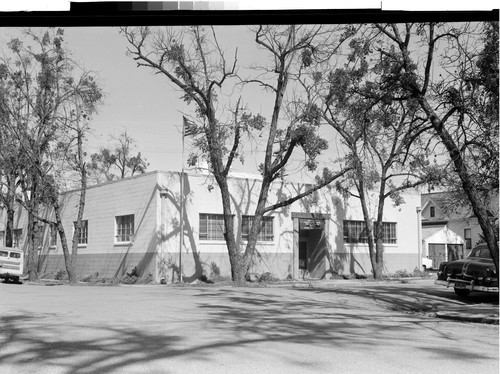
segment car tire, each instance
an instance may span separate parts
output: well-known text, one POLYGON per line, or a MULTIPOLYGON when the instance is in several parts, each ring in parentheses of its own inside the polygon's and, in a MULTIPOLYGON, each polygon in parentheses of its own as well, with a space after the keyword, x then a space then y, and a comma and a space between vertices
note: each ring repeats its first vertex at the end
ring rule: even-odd
POLYGON ((466 289, 460 289, 454 288, 454 290, 457 296, 462 297, 467 297, 469 295, 470 291, 466 289))

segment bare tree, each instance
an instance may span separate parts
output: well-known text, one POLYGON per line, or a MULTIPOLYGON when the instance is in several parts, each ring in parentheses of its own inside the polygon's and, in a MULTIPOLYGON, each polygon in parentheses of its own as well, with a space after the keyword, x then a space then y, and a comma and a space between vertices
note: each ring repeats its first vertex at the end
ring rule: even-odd
POLYGON ((396 205, 404 204, 404 199, 401 192, 423 185, 431 186, 441 181, 443 174, 440 166, 429 161, 430 147, 433 141, 432 137, 426 139, 421 135, 426 133, 431 127, 426 118, 421 116, 417 102, 413 100, 399 100, 395 98, 398 94, 393 87, 389 87, 383 83, 393 71, 393 66, 386 56, 374 56, 373 51, 374 40, 370 36, 370 27, 352 28, 347 26, 346 33, 352 35, 349 39, 349 47, 342 67, 333 69, 328 65, 319 67, 314 76, 316 81, 311 85, 317 94, 323 118, 337 133, 341 142, 345 147, 346 161, 353 168, 349 173, 349 182, 336 186, 346 197, 351 196, 359 199, 364 219, 363 231, 356 230, 348 239, 354 243, 367 242, 373 275, 377 279, 382 277, 384 269, 384 244, 396 239, 389 235, 395 228, 383 221, 385 206, 389 199, 396 205))
POLYGON ((334 38, 332 30, 323 27, 295 26, 257 26, 253 31, 256 44, 269 53, 271 60, 264 73, 254 77, 236 80, 238 61, 236 51, 231 61, 227 60, 217 39, 214 27, 197 27, 154 29, 146 27, 136 28, 123 28, 122 32, 130 44, 129 53, 137 62, 138 66, 152 69, 155 73, 164 75, 181 92, 182 98, 187 104, 195 103, 195 114, 193 123, 204 136, 194 143, 206 157, 210 169, 221 191, 225 229, 224 237, 227 245, 233 280, 240 284, 244 283, 260 230, 263 215, 308 195, 344 174, 343 170, 337 173, 326 173, 318 185, 299 195, 268 205, 269 191, 273 182, 282 175, 296 147, 301 147, 308 158, 310 167, 315 168, 315 157, 328 146, 317 134, 318 123, 307 113, 294 113, 279 127, 286 92, 290 89, 289 83, 316 58, 332 49, 331 44, 334 38), (242 138, 252 131, 258 131, 261 136, 266 135, 265 156, 261 166, 262 182, 253 222, 245 251, 240 251, 235 239, 231 201, 228 185, 228 176, 235 159, 241 155, 242 138), (219 103, 223 87, 233 87, 241 81, 245 84, 256 83, 272 92, 273 108, 269 125, 260 114, 253 115, 240 106, 240 99, 236 106, 228 109, 219 103))
POLYGON ((455 24, 426 23, 397 25, 393 24, 376 24, 375 28, 378 41, 376 50, 392 61, 393 73, 387 77, 385 84, 392 86, 395 92, 401 92, 400 99, 416 100, 432 126, 432 131, 436 134, 447 153, 454 171, 480 225, 498 271, 498 232, 490 218, 489 205, 498 203, 498 23, 480 24, 469 23, 455 24), (489 38, 480 37, 485 31, 489 38))

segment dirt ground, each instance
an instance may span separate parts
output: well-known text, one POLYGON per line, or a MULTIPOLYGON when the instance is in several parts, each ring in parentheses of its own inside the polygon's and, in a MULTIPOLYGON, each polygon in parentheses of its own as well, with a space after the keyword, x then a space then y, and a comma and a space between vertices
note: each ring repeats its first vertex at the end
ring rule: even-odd
POLYGON ((433 285, 429 279, 406 284, 395 282, 334 282, 317 284, 301 283, 285 286, 236 288, 228 287, 120 286, 119 287, 18 285, 0 283, 0 373, 7 373, 236 373, 318 373, 331 372, 354 373, 440 373, 463 372, 499 373, 499 325, 458 321, 436 318, 436 313, 444 308, 498 315, 498 297, 474 297, 467 301, 458 300, 451 290, 433 285))

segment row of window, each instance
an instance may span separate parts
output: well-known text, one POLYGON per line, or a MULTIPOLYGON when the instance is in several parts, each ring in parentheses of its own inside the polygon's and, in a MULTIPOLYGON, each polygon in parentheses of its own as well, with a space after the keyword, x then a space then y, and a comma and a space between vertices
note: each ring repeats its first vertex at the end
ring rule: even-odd
MULTIPOLYGON (((199 214, 199 240, 204 241, 224 241, 224 220, 222 214, 199 214)), ((366 226, 364 221, 345 220, 343 223, 343 237, 345 243, 367 243, 366 226)), ((115 243, 127 243, 133 241, 134 235, 134 215, 115 216, 115 243)), ((260 232, 257 237, 257 241, 270 242, 274 241, 274 224, 273 217, 266 216, 262 219, 260 232)), ((382 222, 382 243, 397 244, 397 224, 392 222, 382 222)), ((254 216, 243 216, 241 231, 243 240, 248 240, 254 216)), ((82 220, 81 229, 77 244, 84 245, 88 244, 89 233, 88 220, 82 220)), ((13 240, 14 247, 18 247, 22 236, 22 229, 15 229, 13 240)), ((52 226, 50 236, 50 246, 57 246, 57 230, 52 226)), ((0 243, 4 243, 4 232, 0 232, 0 243)))
MULTIPOLYGON (((133 241, 134 237, 134 215, 126 215, 122 216, 115 216, 115 243, 128 243, 133 241)), ((84 245, 88 244, 88 220, 82 220, 80 234, 78 238, 78 245, 84 245)), ((55 247, 57 235, 55 228, 53 231, 52 229, 53 234, 51 234, 51 245, 55 247)), ((76 220, 74 223, 74 227, 76 227, 76 220)))
MULTIPOLYGON (((224 240, 224 216, 220 214, 199 214, 199 240, 224 240)), ((266 241, 271 242, 274 240, 273 217, 267 216, 262 218, 261 225, 261 230, 257 238, 258 241, 266 241)), ((247 240, 250 233, 250 228, 254 220, 254 216, 242 216, 242 239, 247 240)))
MULTIPOLYGON (((358 221, 346 220, 343 224, 343 235, 345 243, 367 243, 368 241, 367 233, 366 229, 366 225, 364 221, 358 221)), ((390 244, 397 244, 397 224, 393 222, 382 222, 382 239, 383 243, 390 244)))
MULTIPOLYGON (((134 215, 115 216, 115 243, 128 243, 134 240, 134 215)), ((78 238, 78 245, 87 245, 89 236, 88 220, 82 220, 80 234, 78 238)), ((13 234, 13 247, 20 247, 22 236, 22 229, 15 229, 13 234)), ((57 240, 58 234, 55 226, 51 226, 49 246, 54 247, 57 245, 57 240)), ((5 232, 0 230, 0 244, 5 244, 5 232)), ((74 227, 76 227, 76 220, 74 223, 74 227)))
MULTIPOLYGON (((199 228, 199 240, 224 240, 224 224, 223 215, 217 214, 200 214, 199 228)), ((367 243, 366 226, 364 221, 345 220, 343 223, 343 234, 345 243, 367 243)), ((382 242, 388 244, 397 244, 397 224, 393 222, 382 222, 382 242)), ((257 239, 259 241, 274 241, 273 217, 263 217, 261 224, 261 230, 257 239)), ((247 240, 250 232, 250 228, 253 220, 253 216, 242 216, 242 239, 247 240)))

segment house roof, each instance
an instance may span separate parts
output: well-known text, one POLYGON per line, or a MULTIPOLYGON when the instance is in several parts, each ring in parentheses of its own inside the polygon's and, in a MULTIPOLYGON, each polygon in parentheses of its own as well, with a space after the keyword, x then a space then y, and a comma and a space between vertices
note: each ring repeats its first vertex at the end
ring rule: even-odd
POLYGON ((433 227, 423 228, 422 233, 422 238, 424 242, 430 243, 434 243, 439 244, 443 243, 454 244, 464 244, 464 239, 459 235, 446 227, 433 227))
POLYGON ((436 192, 434 193, 422 194, 421 197, 422 210, 429 205, 435 206, 441 213, 443 218, 458 218, 456 217, 465 218, 472 218, 470 210, 467 206, 462 206, 459 204, 454 204, 452 198, 454 192, 436 192))

